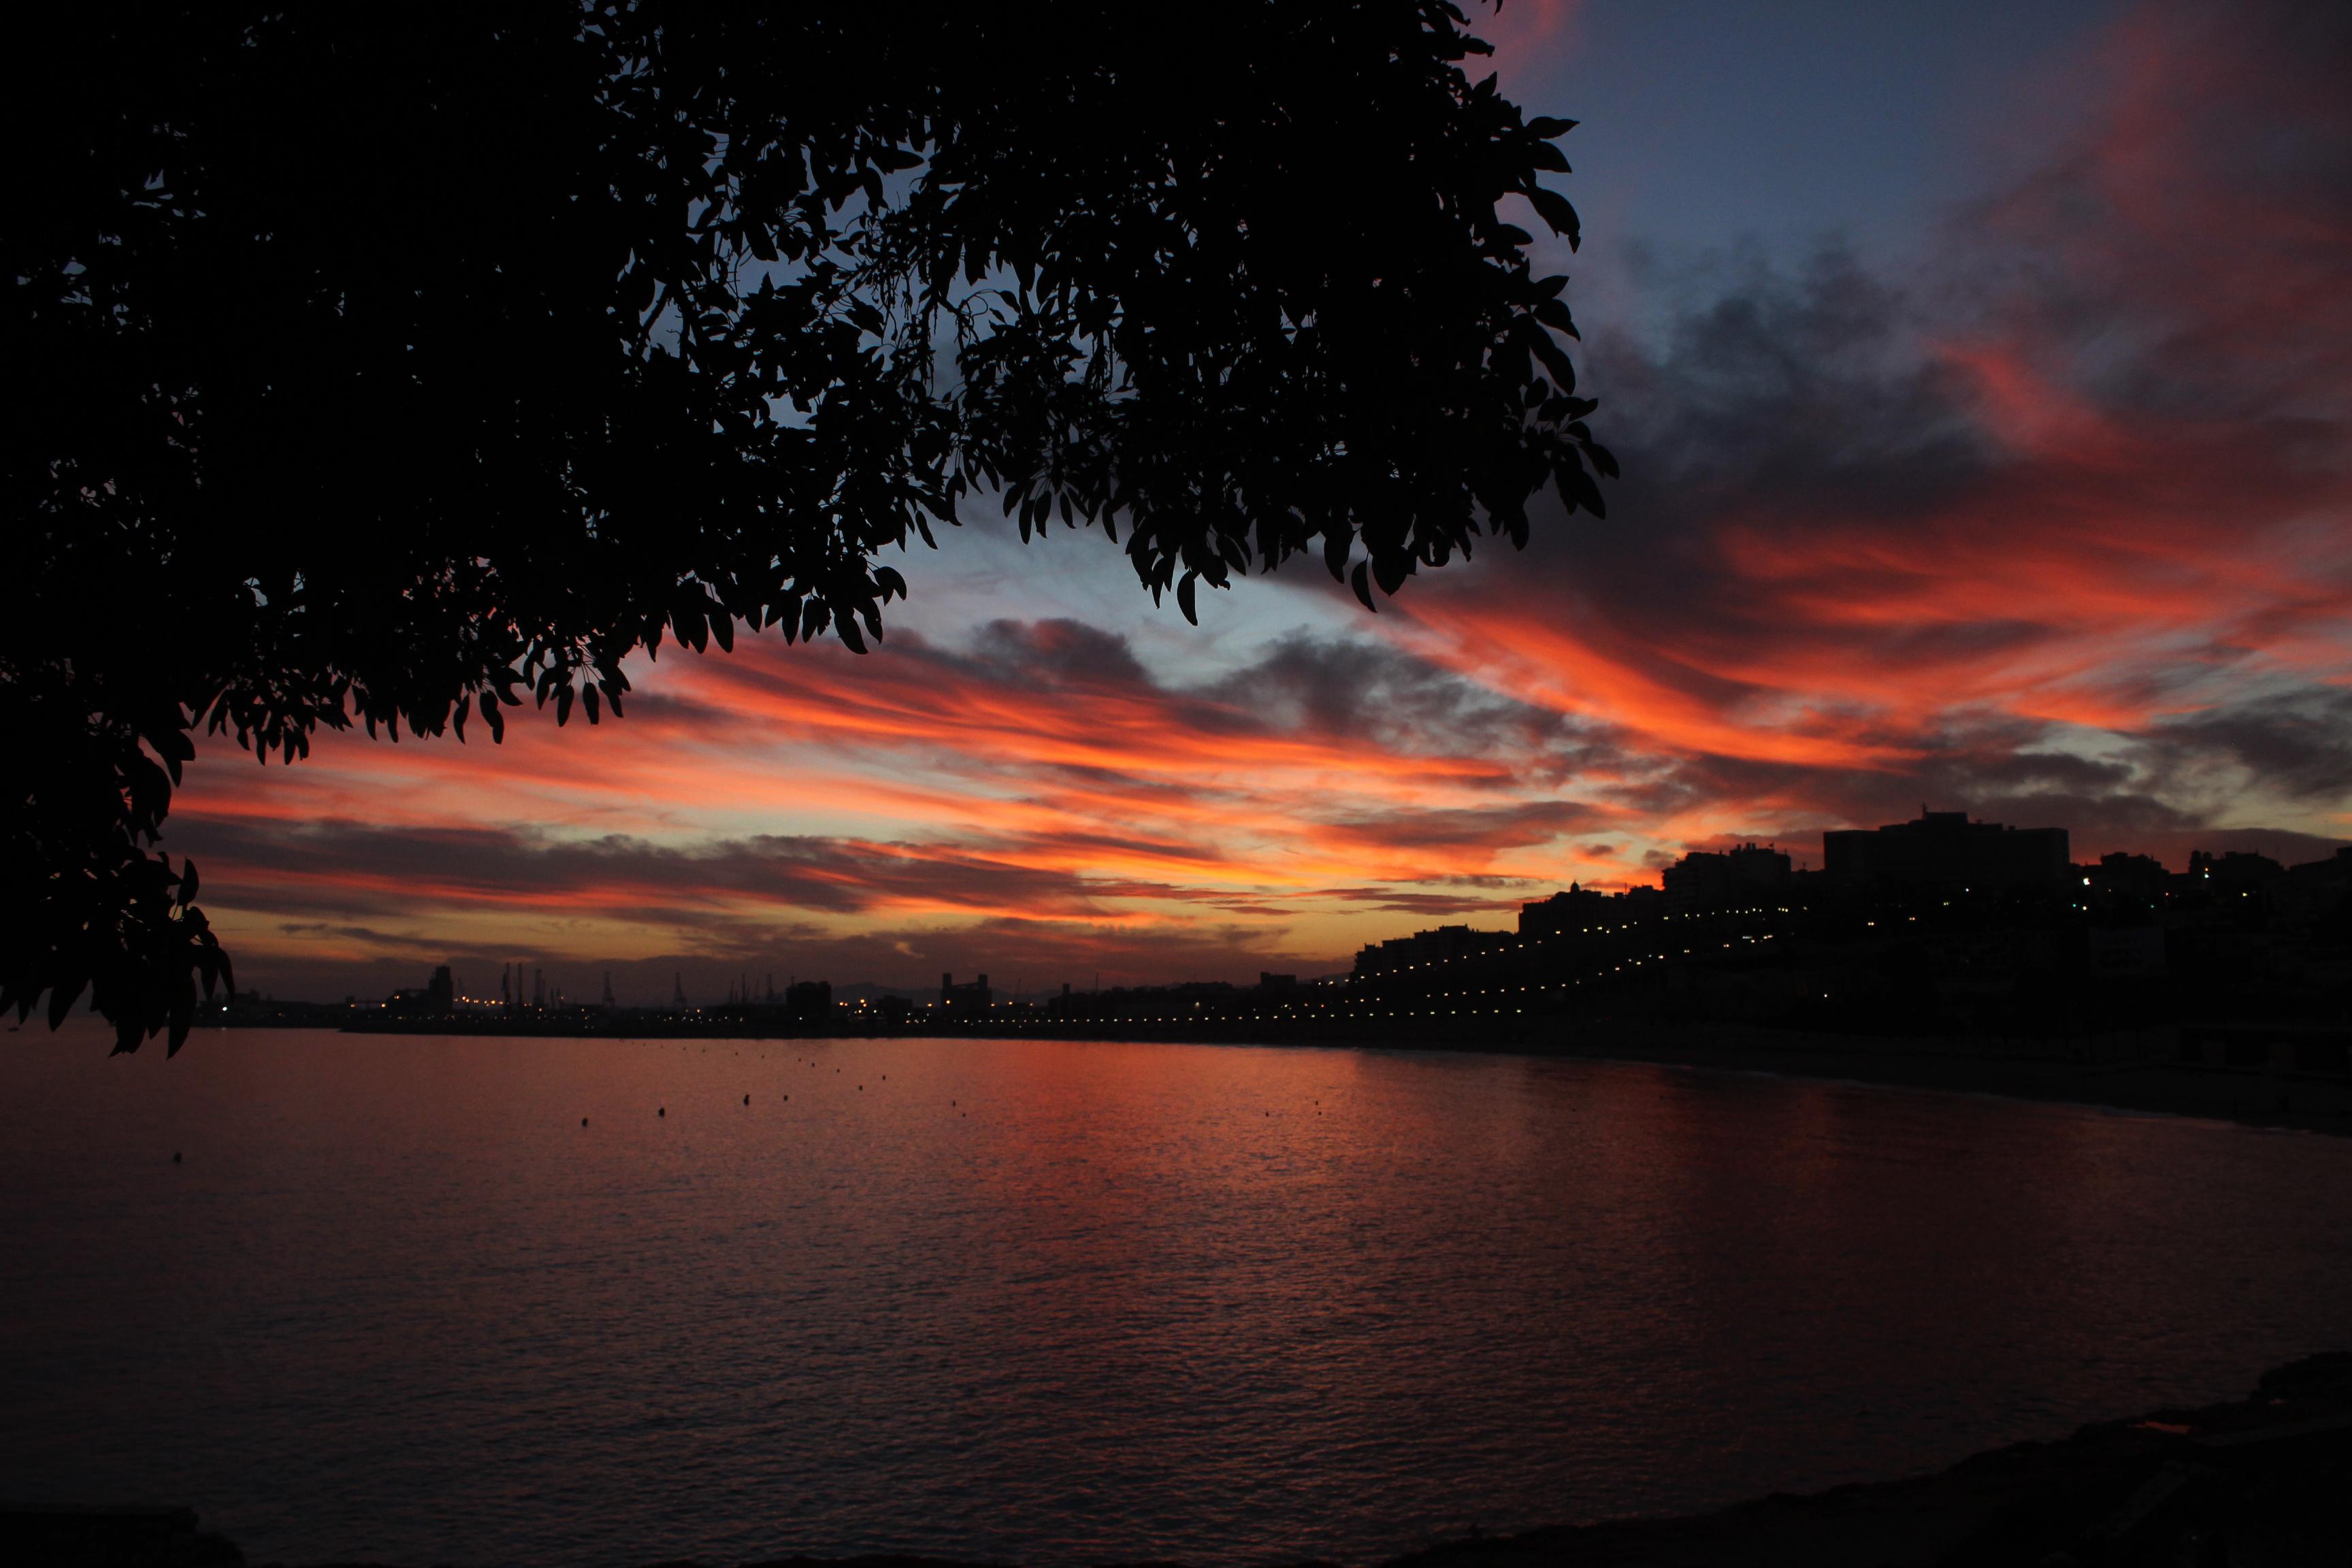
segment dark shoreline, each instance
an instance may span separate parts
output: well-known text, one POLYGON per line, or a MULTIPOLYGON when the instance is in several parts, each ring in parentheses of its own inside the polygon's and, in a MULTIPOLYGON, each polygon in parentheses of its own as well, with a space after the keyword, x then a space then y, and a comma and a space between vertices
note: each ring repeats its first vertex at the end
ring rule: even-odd
POLYGON ((1727 1028, 1598 1025, 1537 1054, 1966 1094, 2226 1121, 2276 1130, 2352 1135, 2352 1078, 2183 1062, 2166 1055, 2117 1053, 2104 1059, 2047 1054, 1984 1041, 1813 1036, 1727 1028))
MULTIPOLYGON (((2316 1355, 2264 1374, 2251 1395, 2238 1402, 2093 1424, 2053 1442, 2016 1444, 1977 1455, 1939 1472, 1804 1495, 1778 1494, 1703 1515, 1614 1521, 1444 1542, 1384 1561, 1378 1568, 1713 1568, 1731 1564, 1796 1568, 2086 1568, 2105 1564, 2317 1564, 2344 1561, 2343 1499, 2352 1479, 2352 1352, 2316 1355)), ((0 1510, 0 1545, 12 1561, 111 1568, 242 1568, 246 1559, 231 1542, 202 1532, 190 1509, 0 1510)), ((949 1559, 888 1554, 763 1560, 756 1568, 1003 1568, 949 1559)))

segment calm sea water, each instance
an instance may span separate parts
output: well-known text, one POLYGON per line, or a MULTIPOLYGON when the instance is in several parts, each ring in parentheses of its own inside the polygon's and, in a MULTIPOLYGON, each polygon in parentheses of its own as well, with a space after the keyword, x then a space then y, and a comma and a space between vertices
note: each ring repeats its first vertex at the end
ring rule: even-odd
POLYGON ((2100 1416, 2238 1394, 2268 1364, 2352 1342, 2352 1142, 1996 1100, 1669 1069, 1484 1056, 1046 1042, 625 1043, 227 1034, 111 1061, 95 1035, 0 1035, 0 1493, 16 1499, 187 1501, 259 1560, 625 1563, 890 1549, 1055 1565, 1144 1559, 1244 1564, 1311 1554, 1360 1563, 1454 1534, 1704 1505, 1906 1472, 2100 1416))

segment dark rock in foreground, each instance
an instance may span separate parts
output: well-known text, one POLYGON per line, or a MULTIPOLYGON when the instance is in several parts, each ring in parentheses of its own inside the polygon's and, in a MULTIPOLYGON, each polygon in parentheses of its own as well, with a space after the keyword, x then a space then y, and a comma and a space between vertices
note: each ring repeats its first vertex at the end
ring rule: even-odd
POLYGON ((199 1531, 197 1512, 186 1508, 133 1506, 100 1508, 0 1508, 0 1560, 46 1568, 243 1568, 242 1552, 222 1537, 199 1531))

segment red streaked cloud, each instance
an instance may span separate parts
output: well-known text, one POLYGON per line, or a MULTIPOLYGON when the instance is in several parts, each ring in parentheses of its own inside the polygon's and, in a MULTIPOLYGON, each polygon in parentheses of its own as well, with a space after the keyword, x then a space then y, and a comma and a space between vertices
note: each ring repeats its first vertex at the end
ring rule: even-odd
POLYGON ((472 951, 593 953, 626 961, 655 952, 745 953, 887 937, 891 952, 966 952, 975 924, 1118 947, 1117 979, 1160 978, 1164 952, 1219 951, 1222 970, 1261 960, 1319 968, 1401 911, 1493 912, 1558 865, 1559 840, 1611 816, 1526 782, 1570 768, 1573 736, 1551 716, 1497 700, 1379 647, 1281 638, 1243 671, 1186 689, 1151 678, 1119 639, 1067 621, 987 624, 957 649, 904 633, 870 657, 755 639, 730 658, 661 661, 627 722, 581 735, 523 721, 499 748, 326 737, 309 763, 288 770, 207 758, 174 820, 174 843, 205 860, 210 900, 245 944, 267 952, 362 928, 410 947, 442 939, 472 951))
MULTIPOLYGON (((2137 13, 2108 39, 2105 111, 2026 182, 1956 219, 1934 269, 1884 278, 1832 251, 1793 275, 1758 263, 1687 302, 1655 342, 1595 341, 1591 379, 1626 470, 1606 521, 1552 520, 1524 555, 1500 549, 1414 584, 1380 617, 1339 616, 1311 576, 1252 585, 1208 608, 1199 637, 1103 630, 1144 620, 1132 588, 1094 616, 1013 575, 959 619, 905 619, 874 656, 751 638, 734 654, 646 665, 625 724, 514 723, 503 747, 331 738, 292 770, 209 751, 173 817, 168 848, 193 853, 247 973, 289 989, 390 984, 436 953, 585 965, 615 963, 662 994, 673 966, 919 980, 946 968, 1085 983, 1336 967, 1357 943, 1443 919, 1501 924, 1517 900, 1573 879, 1622 883, 1693 845, 1890 820, 1922 802, 2075 829, 2076 850, 2183 847, 2236 827, 2284 830, 2313 847, 2352 828, 2352 102, 2345 28, 2320 20, 2248 22, 2158 7, 2137 13)), ((1099 548, 1077 570, 1108 580, 1124 564, 1099 548)))
POLYGON ((1609 405, 1638 423, 1612 524, 1553 529, 1528 563, 1438 580, 1409 600, 1408 646, 1497 692, 1576 717, 1649 768, 1664 838, 1898 813, 1921 795, 2072 823, 2095 840, 2200 821, 2285 820, 2323 834, 2342 828, 2349 773, 2337 771, 2352 637, 2352 133, 2344 28, 2150 10, 2111 39, 2115 102, 2091 139, 1955 227, 1943 274, 1886 284, 1832 254, 1796 279, 1759 271, 1685 315, 1664 350, 1604 343, 1597 380, 1609 405))

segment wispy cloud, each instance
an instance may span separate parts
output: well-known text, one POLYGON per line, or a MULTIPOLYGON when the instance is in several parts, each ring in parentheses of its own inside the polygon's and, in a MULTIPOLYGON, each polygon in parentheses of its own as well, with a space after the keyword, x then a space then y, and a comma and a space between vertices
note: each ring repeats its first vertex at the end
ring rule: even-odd
POLYGON ((1070 583, 1122 571, 1115 552, 1052 547, 917 612, 871 657, 751 638, 732 657, 660 660, 622 725, 517 723, 502 747, 328 741, 294 770, 208 754, 173 821, 173 848, 194 853, 247 973, 299 978, 446 951, 666 967, 774 963, 851 979, 953 966, 1150 979, 1339 964, 1356 943, 1434 919, 1500 920, 1519 898, 1570 880, 1627 880, 1689 846, 1906 816, 1922 802, 2076 828, 2078 853, 2137 845, 2176 853, 2224 827, 2268 827, 2280 847, 2327 843, 2352 800, 2352 21, 2319 7, 2242 16, 2154 5, 2105 39, 2103 110, 2027 178, 1954 217, 1932 267, 1887 277, 1832 247, 1793 271, 1755 256, 1652 275, 1666 329, 1595 341, 1591 370, 1625 469, 1606 521, 1551 519, 1524 554, 1502 549, 1411 584, 1388 614, 1341 618, 1312 577, 1251 584, 1208 615, 1224 640, 1144 623, 1130 584, 1100 614, 1071 609, 1070 583))
POLYGON ((2021 185, 1956 219, 1937 270, 1893 282, 1832 251, 1793 277, 1752 261, 1680 316, 1663 344, 1603 341, 1595 376, 1619 421, 1627 473, 1608 521, 1548 529, 1528 560, 1482 564, 1410 597, 1408 647, 1497 692, 1591 725, 1634 762, 1624 785, 1664 814, 1663 835, 1880 816, 1933 793, 1944 803, 2053 816, 2100 833, 2256 816, 2339 824, 2351 781, 2336 730, 2352 645, 2352 104, 2339 89, 2351 58, 2344 19, 2310 9, 2264 19, 2156 9, 2137 15, 2108 40, 2111 102, 2092 133, 2021 185))

